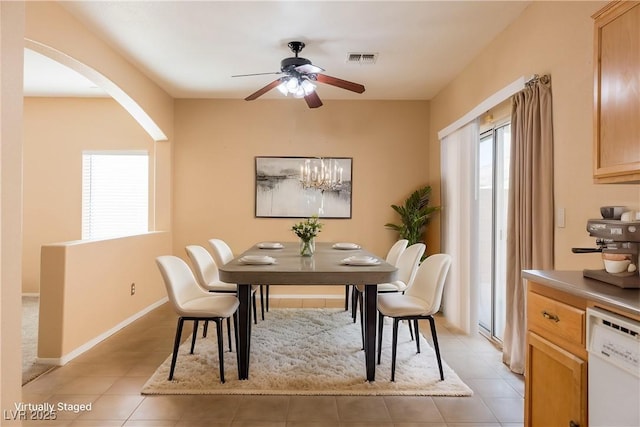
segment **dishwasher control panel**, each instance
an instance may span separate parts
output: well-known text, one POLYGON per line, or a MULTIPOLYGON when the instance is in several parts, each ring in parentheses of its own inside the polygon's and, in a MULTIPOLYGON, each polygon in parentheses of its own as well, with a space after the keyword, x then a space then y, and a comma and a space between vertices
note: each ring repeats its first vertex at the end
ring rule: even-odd
POLYGON ((640 377, 640 322, 619 315, 599 308, 587 308, 587 350, 591 356, 599 357, 637 377, 640 377))

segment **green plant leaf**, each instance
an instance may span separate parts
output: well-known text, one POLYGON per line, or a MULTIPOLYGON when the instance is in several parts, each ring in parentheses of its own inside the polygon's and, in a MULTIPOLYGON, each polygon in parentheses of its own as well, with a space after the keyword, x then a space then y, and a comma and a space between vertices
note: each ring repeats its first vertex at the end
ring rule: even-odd
POLYGON ((398 233, 400 238, 404 238, 408 240, 410 245, 422 241, 422 237, 431 216, 434 213, 440 209, 439 207, 429 206, 431 191, 431 187, 427 185, 416 190, 408 196, 403 205, 398 205, 392 204, 391 208, 400 216, 401 224, 386 223, 385 227, 398 233))

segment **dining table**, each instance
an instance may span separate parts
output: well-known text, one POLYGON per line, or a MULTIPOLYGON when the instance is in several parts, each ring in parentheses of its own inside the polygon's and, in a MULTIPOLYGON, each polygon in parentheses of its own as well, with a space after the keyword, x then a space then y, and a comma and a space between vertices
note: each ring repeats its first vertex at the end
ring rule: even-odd
POLYGON ((397 268, 354 243, 338 242, 315 242, 315 250, 312 256, 300 256, 300 242, 259 242, 219 268, 220 281, 237 284, 237 296, 239 300, 238 315, 238 338, 237 351, 239 379, 249 379, 251 331, 251 311, 250 298, 252 285, 284 285, 299 286, 332 285, 340 286, 351 285, 364 285, 363 315, 365 366, 365 376, 367 381, 375 381, 375 353, 377 326, 377 284, 391 282, 396 278, 397 268), (354 262, 365 259, 376 260, 373 262, 354 262))

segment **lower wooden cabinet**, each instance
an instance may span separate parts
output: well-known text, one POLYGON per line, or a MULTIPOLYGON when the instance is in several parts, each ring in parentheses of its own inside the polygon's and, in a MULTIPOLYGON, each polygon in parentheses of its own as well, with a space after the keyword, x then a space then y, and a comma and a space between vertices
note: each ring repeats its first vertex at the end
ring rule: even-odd
POLYGON ((588 372, 585 324, 587 300, 552 289, 530 281, 527 292, 527 318, 525 390, 525 427, 588 427, 588 395, 587 380, 588 372))
POLYGON ((587 365, 585 361, 533 332, 528 331, 527 336, 527 375, 525 407, 525 425, 532 427, 587 427, 587 365))

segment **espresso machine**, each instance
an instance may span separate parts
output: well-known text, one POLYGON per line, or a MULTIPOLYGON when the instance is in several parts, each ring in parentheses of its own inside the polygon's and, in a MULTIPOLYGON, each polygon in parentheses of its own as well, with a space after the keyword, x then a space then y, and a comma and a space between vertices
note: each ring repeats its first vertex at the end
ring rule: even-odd
POLYGON ((624 288, 640 288, 639 262, 640 244, 640 221, 625 221, 609 219, 592 219, 587 222, 586 228, 590 235, 596 238, 597 248, 572 248, 573 253, 602 252, 603 262, 616 260, 615 267, 623 267, 623 271, 614 270, 614 263, 610 263, 610 272, 605 269, 595 270, 583 269, 583 276, 587 277, 624 288))

